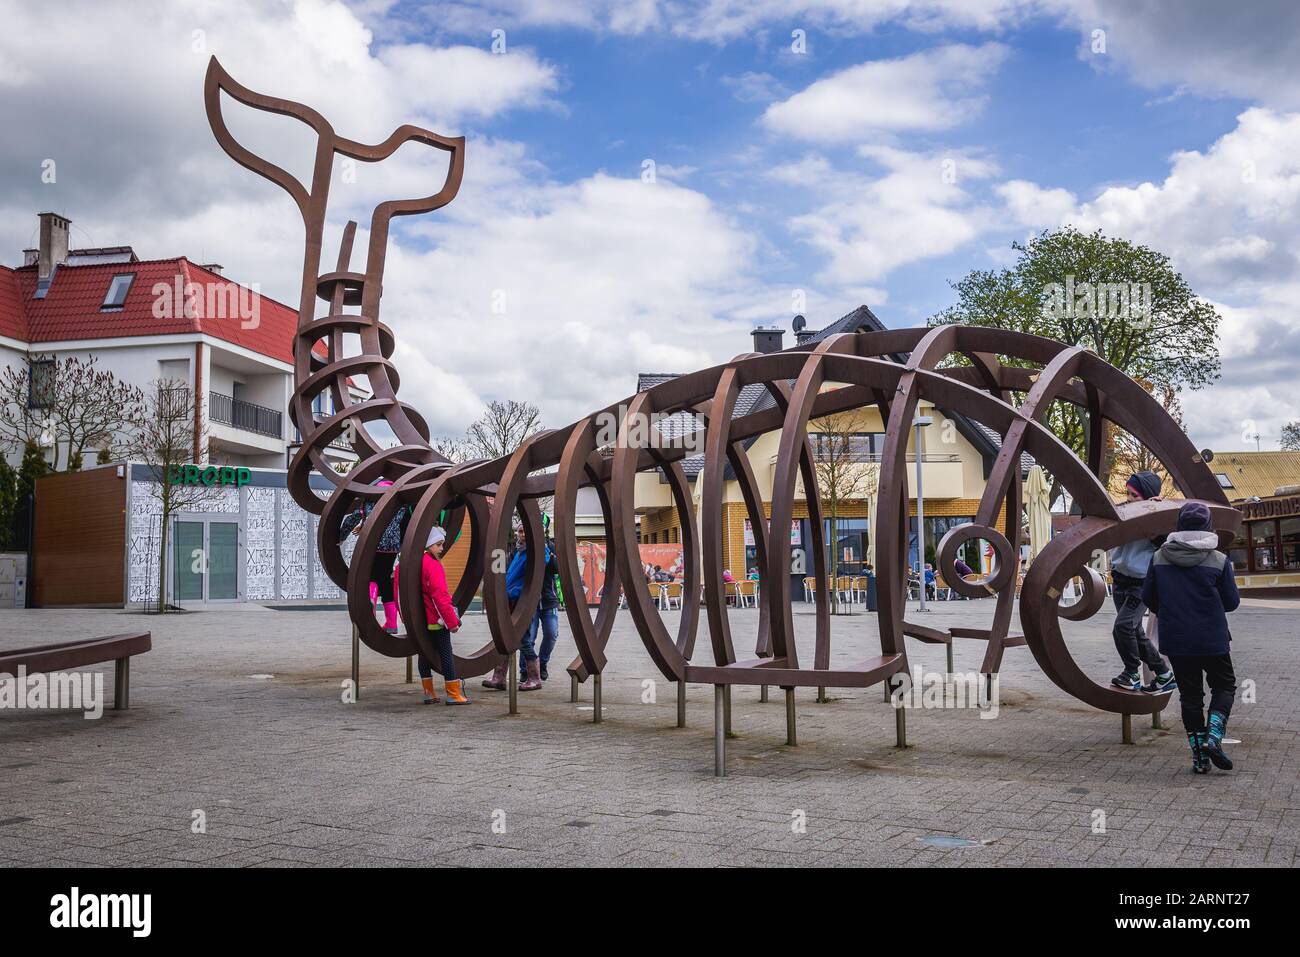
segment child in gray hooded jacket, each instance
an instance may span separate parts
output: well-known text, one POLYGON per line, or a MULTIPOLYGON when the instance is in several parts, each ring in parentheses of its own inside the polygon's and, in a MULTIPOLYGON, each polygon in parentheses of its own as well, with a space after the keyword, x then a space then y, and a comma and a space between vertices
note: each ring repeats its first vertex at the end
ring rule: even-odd
MULTIPOLYGON (((1160 539, 1137 539, 1109 551, 1116 617, 1112 632, 1114 642, 1125 669, 1110 683, 1125 690, 1155 692, 1171 690, 1177 685, 1174 673, 1166 664, 1145 631, 1143 619, 1147 609, 1140 592, 1160 539), (1153 680, 1144 687, 1141 676, 1141 664, 1146 664, 1153 674, 1153 680)), ((1129 502, 1159 499, 1162 482, 1159 476, 1148 470, 1131 475, 1125 486, 1129 502)))

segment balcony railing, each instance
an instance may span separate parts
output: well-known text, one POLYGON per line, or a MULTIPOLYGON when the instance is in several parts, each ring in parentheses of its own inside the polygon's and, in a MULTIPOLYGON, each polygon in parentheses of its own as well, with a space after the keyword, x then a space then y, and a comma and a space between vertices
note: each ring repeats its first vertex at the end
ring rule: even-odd
POLYGON ((209 412, 211 420, 239 429, 277 438, 283 437, 282 422, 282 413, 277 410, 262 406, 212 391, 209 395, 209 412))

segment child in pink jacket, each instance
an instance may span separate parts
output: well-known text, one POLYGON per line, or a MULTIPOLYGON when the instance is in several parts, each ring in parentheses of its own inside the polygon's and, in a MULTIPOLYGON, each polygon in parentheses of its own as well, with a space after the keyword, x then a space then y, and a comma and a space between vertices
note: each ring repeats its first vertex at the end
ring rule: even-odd
MULTIPOLYGON (((436 526, 430 531, 422 558, 421 578, 422 594, 430 637, 439 655, 447 705, 462 705, 470 703, 463 693, 463 682, 455 678, 455 664, 450 635, 459 630, 461 624, 448 589, 445 570, 440 560, 446 545, 446 532, 440 527, 436 526)), ((431 663, 420 653, 418 663, 425 705, 439 700, 434 692, 431 663)))

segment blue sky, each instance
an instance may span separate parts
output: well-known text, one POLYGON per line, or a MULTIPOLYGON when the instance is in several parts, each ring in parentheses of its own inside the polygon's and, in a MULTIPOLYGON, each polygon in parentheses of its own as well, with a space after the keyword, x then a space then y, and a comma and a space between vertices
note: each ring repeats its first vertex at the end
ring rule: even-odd
MULTIPOLYGON (((220 259, 234 277, 292 303, 300 266, 301 232, 285 199, 219 154, 201 117, 200 77, 212 53, 245 85, 318 106, 344 134, 375 141, 404 121, 468 137, 466 183, 454 204, 432 217, 403 223, 393 238, 383 317, 398 330, 404 389, 439 397, 429 411, 435 430, 459 432, 491 398, 531 398, 555 426, 632 390, 637 371, 688 371, 746 350, 755 323, 789 325, 796 290, 815 329, 865 301, 890 326, 916 325, 953 300, 948 282, 1009 261, 1011 241, 1070 222, 1167 251, 1197 291, 1222 311, 1223 379, 1214 389, 1182 397, 1193 441, 1220 449, 1275 447, 1281 424, 1300 415, 1292 380, 1299 351, 1300 93, 1292 73, 1300 54, 1300 16, 1290 2, 1137 4, 1115 0, 629 0, 510 0, 452 3, 370 0, 200 0, 43 4, 0 0, 9 29, 0 40, 0 121, 24 133, 0 147, 2 234, 10 263, 30 240, 37 210, 55 206, 74 220, 74 242, 133 244, 142 255, 220 259), (31 175, 44 157, 58 157, 66 174, 50 185, 31 175), (493 30, 505 31, 505 54, 492 53, 493 30), (806 53, 791 50, 793 30, 804 31, 806 53), (642 182, 644 160, 655 161, 656 182, 642 182)), ((404 157, 332 195, 330 241, 349 217, 364 222, 376 201, 417 192, 438 174, 421 158, 404 157)), ((295 133, 233 115, 231 128, 288 168, 302 170, 311 145, 295 133)))

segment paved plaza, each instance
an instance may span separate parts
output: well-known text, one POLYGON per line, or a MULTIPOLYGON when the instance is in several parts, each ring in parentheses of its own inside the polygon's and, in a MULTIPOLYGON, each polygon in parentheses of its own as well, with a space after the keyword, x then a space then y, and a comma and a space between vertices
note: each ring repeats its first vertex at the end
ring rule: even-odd
MULTIPOLYGON (((895 719, 880 690, 831 691, 831 702, 818 704, 812 688, 797 691, 798 746, 786 747, 784 702, 778 689, 762 704, 757 689, 735 689, 727 778, 713 777, 713 688, 690 686, 687 728, 676 729, 676 689, 655 671, 624 610, 610 642, 602 724, 592 724, 590 683, 572 705, 564 667, 576 654, 565 621, 546 689, 520 695, 520 715, 508 716, 506 695, 471 685, 472 707, 421 706, 419 684, 405 684, 405 664, 362 649, 361 698, 355 705, 341 700, 350 660, 350 626, 343 610, 276 610, 254 606, 154 617, 113 610, 30 610, 0 614, 0 647, 151 628, 154 650, 133 662, 131 708, 90 721, 73 712, 0 711, 0 865, 889 865, 954 867, 1020 865, 1296 865, 1300 832, 1300 614, 1300 603, 1246 600, 1231 618, 1238 680, 1254 682, 1256 703, 1238 702, 1230 730, 1238 772, 1193 776, 1177 714, 1166 712, 1167 732, 1135 717, 1136 745, 1121 744, 1119 717, 1094 711, 1050 685, 1025 647, 1007 652, 996 719, 967 710, 909 712, 909 749, 894 748, 895 719)), ((1087 672, 1105 680, 1116 671, 1108 607, 1088 622, 1066 626, 1071 651, 1087 672)), ((879 653, 874 615, 835 618, 836 663, 879 653)), ((992 618, 992 601, 939 603, 926 622, 974 624, 992 618)), ((752 648, 757 612, 732 611, 735 646, 752 648)), ((485 617, 470 614, 456 644, 468 650, 486 639, 485 617)), ((943 648, 908 642, 912 663, 943 670, 943 648)), ((956 669, 978 669, 983 644, 958 641, 956 669)), ((796 604, 796 627, 810 656, 813 620, 809 606, 796 604)), ((707 626, 702 625, 696 660, 709 658, 707 626)), ((112 667, 105 666, 105 693, 112 694, 112 667)))

